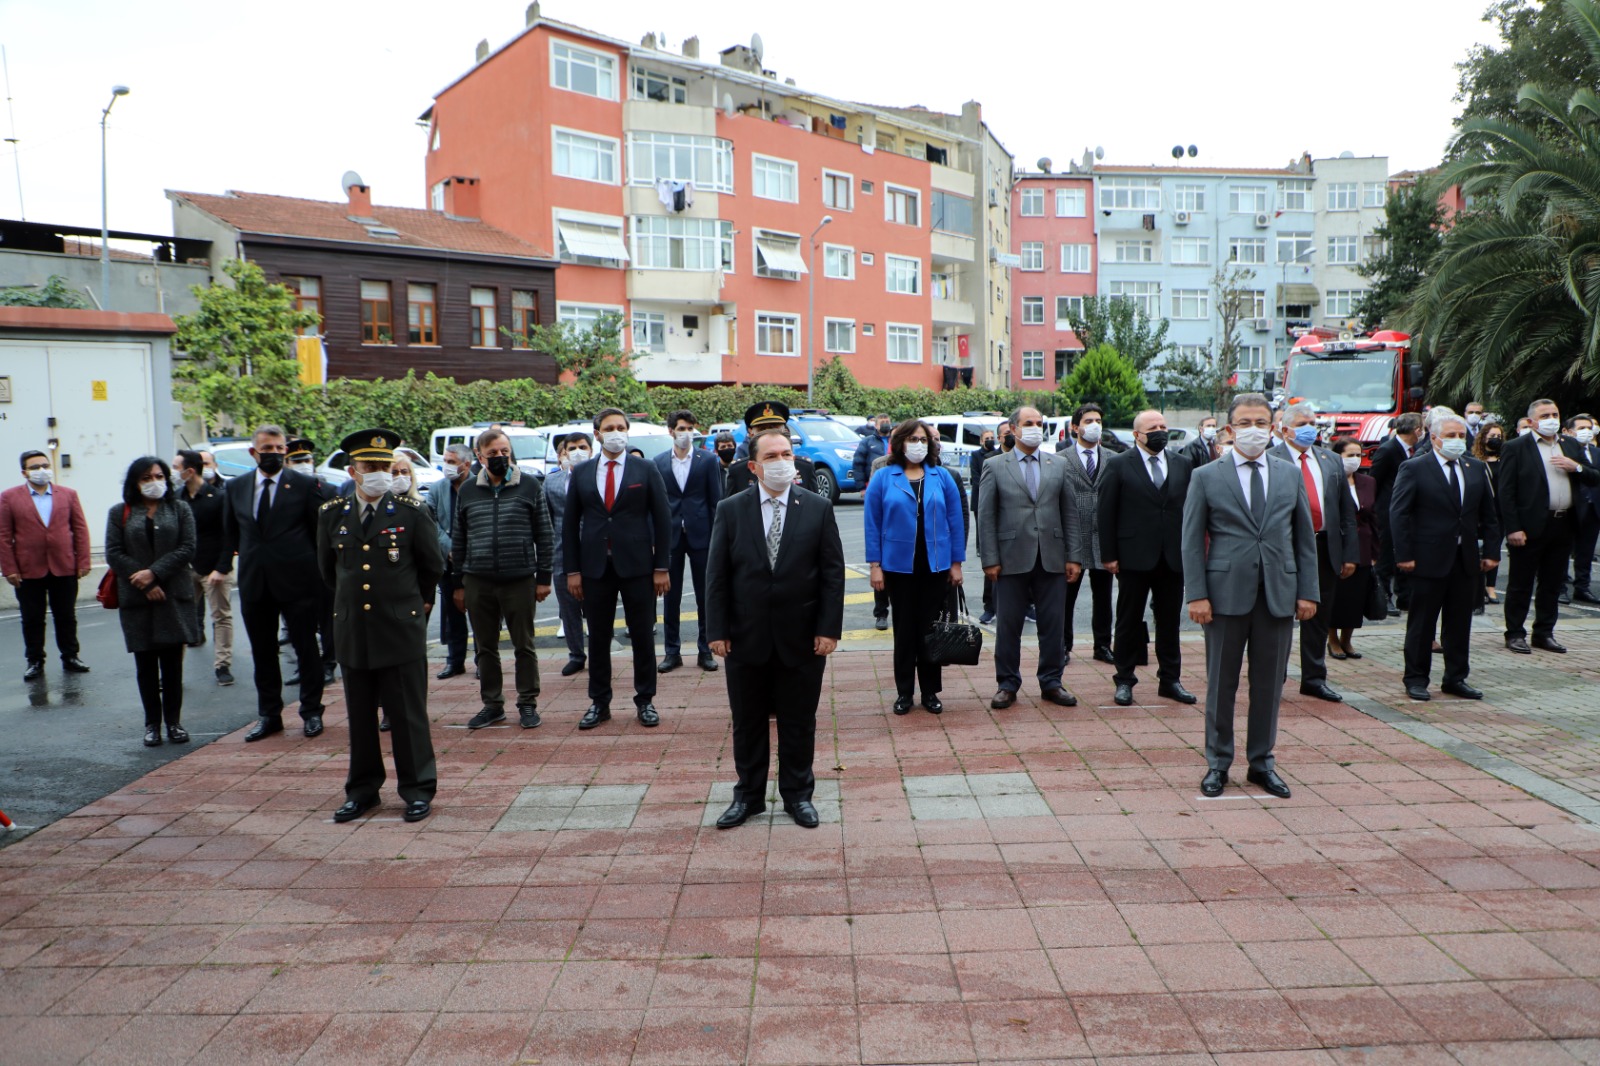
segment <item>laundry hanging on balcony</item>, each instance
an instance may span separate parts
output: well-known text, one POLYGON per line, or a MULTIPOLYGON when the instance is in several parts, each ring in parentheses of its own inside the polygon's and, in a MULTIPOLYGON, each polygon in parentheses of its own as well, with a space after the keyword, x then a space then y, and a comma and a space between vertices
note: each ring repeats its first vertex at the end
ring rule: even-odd
POLYGON ((655 183, 659 200, 666 207, 675 212, 681 212, 694 204, 694 187, 692 182, 678 181, 662 178, 655 183))

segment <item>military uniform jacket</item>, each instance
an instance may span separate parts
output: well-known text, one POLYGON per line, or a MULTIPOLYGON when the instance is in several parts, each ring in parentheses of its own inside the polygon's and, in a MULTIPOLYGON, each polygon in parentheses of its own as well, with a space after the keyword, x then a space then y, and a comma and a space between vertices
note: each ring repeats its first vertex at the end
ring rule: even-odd
POLYGON ((319 511, 318 560, 323 579, 334 591, 334 643, 339 664, 354 669, 384 668, 426 657, 427 607, 445 568, 434 518, 424 505, 409 497, 386 494, 377 502, 369 530, 363 533, 358 499, 342 497, 325 503, 319 511))

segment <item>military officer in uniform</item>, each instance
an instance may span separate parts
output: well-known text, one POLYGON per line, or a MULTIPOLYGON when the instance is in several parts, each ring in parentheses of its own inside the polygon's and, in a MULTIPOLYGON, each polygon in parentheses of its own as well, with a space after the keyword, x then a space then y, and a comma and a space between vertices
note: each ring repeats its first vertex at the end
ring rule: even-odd
MULTIPOLYGON (((787 405, 776 401, 751 404, 742 418, 749 434, 728 471, 724 497, 736 493, 759 483, 759 478, 750 471, 747 452, 749 442, 757 432, 767 429, 788 427, 790 411, 787 405)), ((795 456, 794 461, 796 468, 796 483, 809 492, 816 492, 815 463, 802 456, 795 456)))
POLYGON ((412 823, 427 818, 436 789, 436 766, 427 713, 427 618, 444 565, 433 516, 417 499, 391 492, 390 465, 402 438, 392 431, 377 429, 353 433, 342 442, 356 486, 352 495, 325 502, 319 513, 318 558, 324 581, 334 589, 335 644, 347 701, 351 761, 344 804, 334 813, 335 822, 351 822, 379 804, 379 792, 385 778, 378 726, 379 705, 388 712, 399 795, 406 803, 403 819, 412 823))

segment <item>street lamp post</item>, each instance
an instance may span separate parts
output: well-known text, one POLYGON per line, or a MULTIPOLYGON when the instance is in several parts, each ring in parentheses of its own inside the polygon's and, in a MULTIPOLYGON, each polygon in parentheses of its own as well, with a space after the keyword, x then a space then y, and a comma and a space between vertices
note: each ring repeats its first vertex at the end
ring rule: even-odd
POLYGON ((110 310, 110 269, 107 194, 107 144, 106 133, 108 116, 117 98, 129 94, 129 87, 115 84, 112 88, 112 96, 102 113, 101 127, 102 141, 102 234, 101 257, 101 305, 103 310, 110 310))
POLYGON ((823 228, 833 221, 831 215, 823 217, 809 238, 808 261, 807 372, 807 405, 813 407, 814 373, 815 321, 814 291, 815 287, 815 262, 816 238, 823 228))

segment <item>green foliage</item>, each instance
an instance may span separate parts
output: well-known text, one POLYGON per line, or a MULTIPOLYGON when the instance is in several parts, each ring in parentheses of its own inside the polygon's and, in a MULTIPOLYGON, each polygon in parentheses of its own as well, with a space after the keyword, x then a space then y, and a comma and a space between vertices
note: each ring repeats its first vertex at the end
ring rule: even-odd
POLYGON ((1092 348, 1079 358, 1072 372, 1058 387, 1065 409, 1070 410, 1085 402, 1093 402, 1101 405, 1107 425, 1129 425, 1136 414, 1150 405, 1137 369, 1132 362, 1109 345, 1102 344, 1092 348))
MULTIPOLYGON (((1600 64, 1575 23, 1564 16, 1563 0, 1496 0, 1485 13, 1482 21, 1496 25, 1500 39, 1499 45, 1477 45, 1459 65, 1459 89, 1455 99, 1464 106, 1454 123, 1463 133, 1473 120, 1492 119, 1507 121, 1527 120, 1543 137, 1564 137, 1561 124, 1545 117, 1521 115, 1518 98, 1523 86, 1531 83, 1556 87, 1600 84, 1600 64)), ((1460 157, 1476 148, 1469 139, 1452 147, 1452 157, 1460 157)))
POLYGON ((1436 184, 1425 180, 1409 189, 1403 188, 1390 193, 1385 205, 1385 221, 1374 233, 1383 243, 1383 251, 1357 267, 1357 271, 1373 283, 1355 310, 1356 317, 1369 328, 1389 328, 1425 279, 1430 262, 1442 246, 1444 211, 1439 203, 1436 184))
POLYGON ((51 274, 42 286, 23 285, 0 288, 0 306, 83 309, 91 306, 87 297, 72 287, 64 276, 51 274))
POLYGON ((645 385, 637 379, 632 367, 633 357, 622 341, 623 321, 620 315, 606 313, 592 327, 581 327, 569 322, 560 322, 552 326, 534 326, 529 332, 526 342, 532 349, 550 355, 563 375, 570 375, 573 391, 588 396, 603 396, 607 400, 593 406, 591 410, 612 406, 628 411, 642 409, 645 403, 645 385))
POLYGON ((1100 296, 1090 296, 1083 299, 1081 311, 1069 314, 1069 324, 1086 350, 1107 344, 1125 357, 1139 372, 1148 368, 1171 347, 1166 340, 1169 326, 1167 319, 1152 320, 1143 309, 1130 300, 1100 296))
POLYGON ((195 314, 174 316, 177 329, 172 346, 189 358, 173 361, 174 393, 190 416, 202 419, 210 431, 229 421, 243 429, 281 417, 284 396, 298 388, 299 365, 294 355, 296 329, 317 324, 316 314, 295 310, 294 296, 284 286, 268 283, 261 268, 242 259, 224 262, 222 271, 235 282, 232 287, 221 285, 192 287, 201 304, 195 314))

